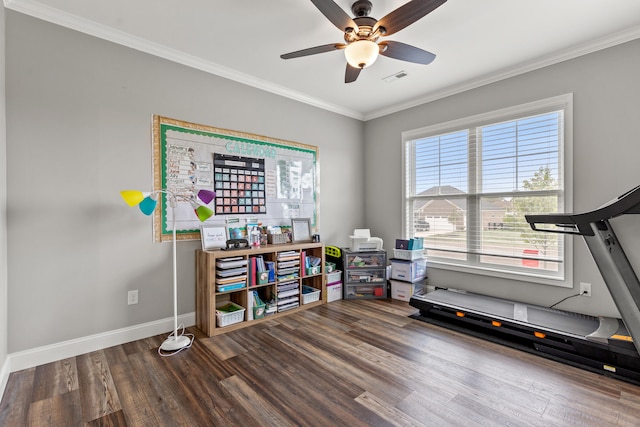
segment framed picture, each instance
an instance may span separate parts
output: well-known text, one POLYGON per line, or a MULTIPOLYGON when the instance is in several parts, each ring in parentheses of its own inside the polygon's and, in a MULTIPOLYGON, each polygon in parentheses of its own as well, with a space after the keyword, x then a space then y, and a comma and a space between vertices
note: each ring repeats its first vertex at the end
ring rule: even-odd
POLYGON ((203 250, 211 250, 225 248, 227 239, 226 226, 208 225, 201 225, 201 241, 203 250))
POLYGON ((291 220, 292 238, 292 242, 312 242, 311 227, 311 222, 310 218, 295 218, 291 220))

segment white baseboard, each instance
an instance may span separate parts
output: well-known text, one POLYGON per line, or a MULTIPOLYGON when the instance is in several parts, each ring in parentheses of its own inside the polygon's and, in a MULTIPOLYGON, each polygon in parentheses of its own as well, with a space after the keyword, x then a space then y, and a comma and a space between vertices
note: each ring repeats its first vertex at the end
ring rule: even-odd
MULTIPOLYGON (((174 327, 174 317, 163 319, 116 330, 71 340, 10 354, 2 368, 0 380, 0 387, 0 399, 6 385, 5 372, 8 380, 8 372, 13 372, 83 354, 164 333, 170 334, 174 327)), ((195 325, 195 312, 178 316, 178 324, 182 324, 186 327, 195 325)))
POLYGON ((0 368, 0 401, 2 401, 3 394, 7 384, 10 372, 10 368, 9 367, 10 363, 9 356, 7 356, 3 362, 1 367, 0 368))

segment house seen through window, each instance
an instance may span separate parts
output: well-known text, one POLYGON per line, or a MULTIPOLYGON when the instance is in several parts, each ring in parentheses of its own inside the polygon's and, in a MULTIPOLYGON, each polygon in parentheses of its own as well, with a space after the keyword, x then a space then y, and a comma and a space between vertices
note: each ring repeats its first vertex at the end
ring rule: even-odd
POLYGON ((565 152, 567 147, 566 126, 571 98, 559 97, 553 99, 501 111, 403 134, 405 155, 405 234, 409 237, 423 237, 427 256, 431 264, 447 268, 471 269, 485 274, 524 275, 553 282, 566 282, 568 255, 564 234, 534 232, 524 218, 524 214, 566 212, 568 193, 566 172, 568 168, 565 152))

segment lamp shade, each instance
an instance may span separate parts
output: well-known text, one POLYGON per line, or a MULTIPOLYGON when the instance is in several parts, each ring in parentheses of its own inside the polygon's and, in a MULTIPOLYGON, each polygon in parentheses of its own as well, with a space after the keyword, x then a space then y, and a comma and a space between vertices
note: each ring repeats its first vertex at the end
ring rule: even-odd
POLYGON ((203 190, 199 190, 198 195, 197 193, 199 199, 201 200, 206 204, 208 204, 215 198, 216 194, 215 192, 210 190, 202 189, 203 190))
POLYGON ((379 53, 379 46, 375 42, 368 40, 360 40, 350 43, 344 50, 347 62, 353 67, 363 69, 373 64, 377 58, 379 53))
MULTIPOLYGON (((158 202, 156 198, 158 193, 166 193, 169 198, 169 205, 174 209, 177 201, 182 201, 190 203, 193 208, 196 215, 201 222, 203 222, 214 215, 214 211, 207 207, 196 202, 195 197, 185 197, 168 190, 162 190, 156 190, 151 193, 145 193, 135 190, 125 190, 121 191, 121 196, 129 206, 133 206, 138 205, 142 213, 146 215, 151 215, 156 208, 158 202)), ((200 190, 197 197, 205 203, 210 203, 215 197, 215 192, 210 190, 200 190)))
POLYGON ((157 205, 157 200, 152 197, 152 195, 150 195, 143 199, 138 205, 141 211, 146 215, 151 215, 155 209, 157 205))
POLYGON ((213 216, 214 212, 212 210, 205 206, 196 206, 194 210, 198 218, 201 222, 205 221, 212 216, 213 216))
POLYGON ((190 200, 190 202, 198 219, 202 222, 206 221, 209 218, 214 215, 214 211, 209 208, 205 206, 201 205, 197 203, 193 200, 190 200))
POLYGON ((145 198, 144 194, 140 191, 136 190, 124 190, 120 192, 120 193, 125 202, 130 206, 135 206, 142 202, 145 198))

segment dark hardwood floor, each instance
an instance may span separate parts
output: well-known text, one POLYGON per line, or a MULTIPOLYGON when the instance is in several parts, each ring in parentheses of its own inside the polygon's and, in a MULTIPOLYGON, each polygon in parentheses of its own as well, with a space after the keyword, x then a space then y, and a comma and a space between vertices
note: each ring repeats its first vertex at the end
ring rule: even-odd
POLYGON ((194 328, 197 338, 192 348, 171 357, 160 357, 155 350, 166 336, 158 336, 12 373, 0 405, 0 426, 10 426, 388 426, 640 426, 640 387, 424 323, 407 317, 417 311, 404 302, 388 300, 338 301, 207 339, 194 328))

